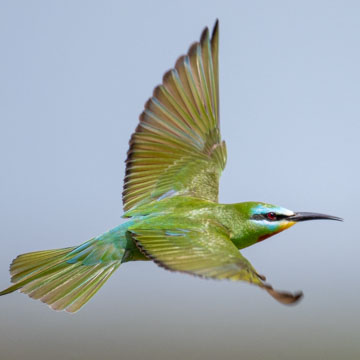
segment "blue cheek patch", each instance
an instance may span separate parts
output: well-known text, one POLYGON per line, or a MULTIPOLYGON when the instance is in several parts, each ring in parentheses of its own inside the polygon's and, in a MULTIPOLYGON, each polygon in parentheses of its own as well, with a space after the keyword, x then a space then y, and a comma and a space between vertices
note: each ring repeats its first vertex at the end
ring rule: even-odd
POLYGON ((260 204, 251 210, 251 214, 253 215, 258 214, 265 214, 269 212, 273 212, 286 215, 290 215, 289 216, 294 214, 294 212, 283 207, 277 206, 268 205, 264 204, 260 204))
MULTIPOLYGON (((288 215, 292 215, 295 214, 291 211, 285 208, 279 206, 275 206, 264 204, 259 204, 251 210, 251 215, 255 215, 257 214, 261 215, 265 214, 269 212, 274 212, 280 214, 288 215)), ((275 222, 268 221, 264 219, 265 220, 253 220, 256 224, 260 225, 268 229, 272 232, 275 232, 281 230, 281 222, 279 221, 273 221, 275 222)))

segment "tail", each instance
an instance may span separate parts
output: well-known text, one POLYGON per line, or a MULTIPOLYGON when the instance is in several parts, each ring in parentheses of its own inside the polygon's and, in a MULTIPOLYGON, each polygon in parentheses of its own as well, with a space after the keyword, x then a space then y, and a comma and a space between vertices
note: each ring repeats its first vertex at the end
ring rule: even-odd
POLYGON ((65 310, 72 313, 77 311, 90 300, 120 265, 125 252, 124 246, 119 246, 124 242, 115 240, 123 239, 124 235, 116 228, 77 247, 71 247, 60 249, 26 253, 15 258, 10 266, 10 270, 12 286, 0 292, 0 296, 19 290, 35 299, 39 299, 55 310, 65 310))

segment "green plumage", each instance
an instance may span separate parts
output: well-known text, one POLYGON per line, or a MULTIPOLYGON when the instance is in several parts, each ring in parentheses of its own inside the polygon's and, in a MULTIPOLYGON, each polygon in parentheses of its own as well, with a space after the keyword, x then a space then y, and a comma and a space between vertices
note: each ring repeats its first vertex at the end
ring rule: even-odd
POLYGON ((138 125, 130 140, 124 181, 123 200, 127 222, 77 247, 30 253, 18 256, 10 266, 12 286, 0 293, 4 295, 18 290, 46 303, 55 310, 77 311, 93 296, 120 265, 129 261, 152 260, 166 269, 212 279, 226 279, 251 283, 265 290, 278 301, 287 304, 293 303, 300 299, 301 293, 293 294, 275 291, 241 254, 239 250, 275 234, 291 226, 297 221, 313 219, 339 219, 325 215, 306 213, 296 213, 280 207, 262 203, 218 204, 219 179, 227 159, 225 142, 221 140, 219 124, 219 100, 218 57, 219 39, 218 22, 215 23, 211 38, 207 27, 203 32, 199 41, 193 44, 186 55, 179 58, 174 68, 165 73, 162 84, 156 87, 152 96, 146 104, 138 125))
POLYGON ((126 172, 123 195, 124 209, 128 210, 139 204, 147 203, 160 198, 169 192, 217 202, 218 196, 219 179, 226 162, 226 145, 221 140, 219 125, 218 74, 218 27, 216 23, 211 40, 207 27, 203 32, 199 43, 194 43, 190 48, 187 55, 182 56, 178 59, 174 68, 165 73, 162 84, 155 88, 153 95, 145 105, 145 109, 140 116, 140 122, 130 140, 130 146, 126 163, 126 172))

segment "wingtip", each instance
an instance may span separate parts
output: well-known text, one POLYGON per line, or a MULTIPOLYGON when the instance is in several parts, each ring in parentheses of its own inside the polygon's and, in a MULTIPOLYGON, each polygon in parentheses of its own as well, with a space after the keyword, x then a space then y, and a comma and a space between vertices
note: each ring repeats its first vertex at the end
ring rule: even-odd
POLYGON ((276 300, 281 303, 285 305, 294 305, 298 303, 303 297, 304 295, 302 291, 300 291, 293 293, 288 292, 284 291, 278 291, 274 289, 270 285, 265 287, 265 290, 276 300))
POLYGON ((219 20, 217 17, 212 31, 212 38, 214 38, 214 36, 218 33, 219 29, 219 20))
MULTIPOLYGON (((213 38, 216 33, 218 32, 219 26, 219 19, 217 18, 216 17, 215 22, 213 28, 211 32, 211 37, 213 38)), ((203 30, 201 34, 200 41, 200 43, 202 43, 206 37, 210 34, 209 28, 206 26, 203 30)))
POLYGON ((209 35, 209 31, 208 27, 205 27, 201 34, 200 39, 200 43, 202 44, 208 39, 209 35))

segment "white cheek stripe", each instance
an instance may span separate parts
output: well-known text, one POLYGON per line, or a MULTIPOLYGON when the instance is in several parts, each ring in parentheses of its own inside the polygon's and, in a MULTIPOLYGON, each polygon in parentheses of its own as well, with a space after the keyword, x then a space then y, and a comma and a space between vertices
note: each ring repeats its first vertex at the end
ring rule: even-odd
POLYGON ((291 216, 295 214, 294 212, 288 209, 282 207, 278 207, 276 210, 276 212, 277 212, 284 215, 289 216, 291 216))

